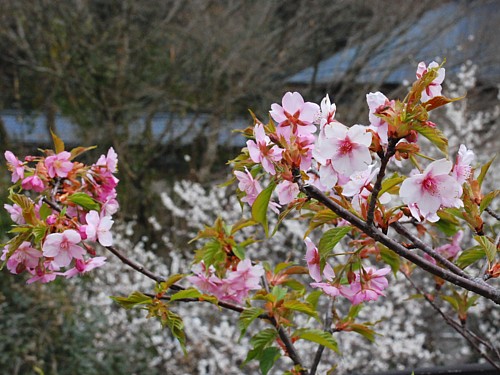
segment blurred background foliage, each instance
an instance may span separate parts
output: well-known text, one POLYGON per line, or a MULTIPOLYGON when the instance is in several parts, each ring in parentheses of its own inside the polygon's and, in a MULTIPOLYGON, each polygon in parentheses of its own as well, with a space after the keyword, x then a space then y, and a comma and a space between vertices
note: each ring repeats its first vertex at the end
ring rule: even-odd
MULTIPOLYGON (((120 223, 133 229, 122 230, 133 246, 144 242, 173 267, 172 252, 181 250, 190 253, 185 241, 197 231, 190 215, 178 216, 164 204, 159 204, 161 192, 191 189, 194 185, 175 185, 177 181, 186 179, 200 183, 198 195, 191 194, 193 215, 204 209, 196 207, 197 198, 201 202, 207 188, 227 177, 226 163, 242 145, 231 138, 230 128, 243 128, 251 124, 249 107, 265 122, 271 103, 279 101, 284 91, 299 89, 307 101, 320 101, 327 91, 337 104, 339 121, 366 123, 367 111, 364 94, 381 88, 388 97, 405 91, 405 85, 386 84, 384 75, 365 83, 356 82, 355 76, 372 62, 377 48, 390 47, 391 38, 408 30, 428 11, 448 3, 459 4, 463 13, 449 15, 447 22, 455 22, 466 14, 469 4, 465 1, 441 1, 395 2, 391 0, 148 0, 1 0, 0 5, 0 152, 11 148, 18 156, 36 152, 37 145, 23 143, 9 135, 1 113, 14 113, 17 118, 42 117, 46 135, 52 127, 68 144, 99 145, 87 158, 94 160, 111 145, 120 157, 120 223), (335 53, 363 43, 365 47, 340 80, 320 82, 316 73, 322 62, 335 53), (288 78, 307 67, 314 72, 308 82, 292 83, 288 78), (62 117, 75 126, 71 134, 56 121, 62 117)), ((158 356, 157 347, 145 336, 137 335, 129 342, 97 348, 94 343, 106 321, 98 306, 84 308, 75 303, 73 285, 58 282, 48 286, 24 286, 22 282, 3 271, 0 275, 0 366, 5 373, 22 374, 41 369, 47 374, 156 373, 165 367, 150 366, 145 371, 142 364, 158 356)), ((498 82, 469 88, 468 99, 486 109, 498 105, 498 82)), ((5 203, 9 177, 4 173, 0 177, 0 200, 5 203)), ((403 63, 417 67, 413 57, 405 54, 391 60, 394 66, 403 63)), ((499 61, 497 48, 482 44, 490 63, 499 61)), ((421 39, 427 45, 444 30, 432 27, 421 39)), ((3 235, 7 232, 8 218, 3 211, 0 220, 3 235)), ((229 211, 223 197, 209 197, 220 201, 216 209, 229 211)), ((496 124, 494 117, 480 120, 491 128, 496 124)), ((173 204, 187 204, 180 197, 173 204)), ((481 126, 474 132, 486 134, 481 126)), ((451 61, 457 66, 467 61, 451 61)), ((473 3, 495 3, 481 0, 473 3)), ((460 124, 454 117, 450 123, 460 124)))

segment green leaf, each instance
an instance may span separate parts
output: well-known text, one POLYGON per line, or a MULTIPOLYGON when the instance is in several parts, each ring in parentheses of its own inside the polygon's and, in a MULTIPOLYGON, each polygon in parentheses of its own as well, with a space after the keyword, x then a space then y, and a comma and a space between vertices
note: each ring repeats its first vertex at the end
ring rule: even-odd
POLYGON ((392 188, 405 180, 405 178, 396 174, 395 174, 390 178, 386 179, 382 182, 381 189, 378 196, 380 198, 381 195, 385 193, 391 191, 392 188))
POLYGON ((40 225, 33 228, 34 243, 35 242, 36 243, 42 242, 41 241, 44 237, 47 231, 48 227, 44 225, 40 225))
POLYGON ((338 353, 339 353, 338 345, 336 341, 333 337, 331 333, 324 331, 316 329, 300 329, 295 331, 293 335, 295 337, 309 341, 314 342, 330 349, 338 353))
POLYGON ((65 148, 64 143, 51 129, 50 131, 53 141, 56 154, 57 154, 64 151, 65 148))
POLYGON ((280 349, 276 347, 271 347, 264 349, 264 350, 260 356, 259 366, 261 371, 263 375, 267 375, 267 374, 274 364, 281 356, 280 349))
POLYGON ((481 246, 477 245, 479 246, 475 246, 463 251, 456 261, 457 266, 463 269, 464 269, 470 265, 481 259, 485 257, 486 254, 484 249, 481 246))
POLYGON ((258 195, 252 206, 252 219, 263 226, 267 238, 269 234, 267 212, 271 196, 276 186, 276 182, 271 182, 271 184, 258 195))
POLYGON ((314 290, 316 291, 312 291, 306 298, 306 301, 315 309, 317 309, 318 302, 320 297, 323 293, 321 290, 314 290))
POLYGON ((314 309, 313 306, 308 303, 304 303, 296 300, 291 300, 283 303, 283 307, 284 307, 291 310, 301 312, 317 319, 318 317, 317 313, 314 309))
POLYGON ((262 314, 265 312, 263 309, 257 308, 253 307, 255 308, 248 308, 243 310, 240 315, 238 321, 238 327, 240 330, 240 339, 246 332, 251 323, 255 320, 262 314))
POLYGON ((184 330, 184 324, 182 319, 180 316, 169 310, 164 310, 164 314, 162 316, 161 320, 163 326, 167 325, 173 335, 179 342, 184 353, 187 354, 185 345, 186 341, 186 338, 184 330))
POLYGON ((45 203, 43 203, 40 208, 39 212, 41 220, 45 220, 49 216, 52 214, 52 209, 45 203))
POLYGON ((380 244, 378 244, 378 245, 380 249, 380 255, 383 261, 390 266, 395 277, 400 268, 401 259, 400 258, 396 253, 385 246, 380 244))
POLYGON ((376 333, 374 330, 363 324, 350 324, 349 326, 351 330, 361 335, 365 338, 371 342, 374 342, 376 333))
POLYGON ((181 299, 197 298, 201 296, 203 294, 197 290, 193 288, 189 288, 189 289, 182 290, 170 296, 170 302, 175 301, 181 299))
POLYGON ((338 215, 329 209, 323 209, 325 210, 318 211, 310 221, 309 227, 304 235, 304 238, 308 236, 315 229, 327 223, 329 223, 333 220, 339 217, 338 216, 338 215))
POLYGON ((164 290, 167 290, 171 286, 186 276, 185 274, 175 274, 173 275, 172 275, 165 281, 161 283, 164 290))
POLYGON ((250 339, 250 342, 254 349, 261 350, 262 350, 266 347, 274 342, 278 334, 275 328, 269 328, 263 330, 259 332, 250 339))
POLYGON ((496 197, 500 194, 500 190, 494 190, 485 195, 481 201, 480 206, 480 212, 482 213, 496 197))
POLYGON ((271 292, 272 295, 276 297, 276 301, 279 301, 284 299, 287 293, 287 290, 284 288, 278 285, 274 286, 271 292))
POLYGON ((458 311, 459 309, 459 303, 455 297, 451 296, 444 295, 440 297, 446 301, 452 306, 454 310, 458 311))
POLYGON ((320 240, 318 248, 319 253, 321 259, 324 259, 332 250, 343 237, 352 230, 352 226, 344 226, 333 228, 324 233, 320 240))
POLYGON ((428 126, 417 124, 415 124, 412 128, 420 134, 425 137, 439 149, 444 155, 448 156, 448 141, 446 137, 439 129, 428 126))
POLYGON ((94 210, 99 212, 100 210, 100 206, 93 198, 88 195, 84 193, 79 192, 71 195, 68 198, 69 201, 78 205, 82 207, 87 210, 94 210))
POLYGON ((250 219, 241 219, 231 227, 230 234, 233 235, 240 230, 246 227, 255 225, 257 224, 254 220, 250 219))
POLYGON ((481 187, 485 177, 491 165, 496 158, 496 154, 492 159, 489 160, 486 164, 481 167, 481 170, 479 175, 477 179, 478 182, 480 187, 481 187))
POLYGON ((496 256, 497 251, 497 247, 490 240, 490 239, 484 236, 474 236, 474 238, 479 244, 484 251, 489 262, 492 263, 494 260, 496 256))
POLYGON ((225 254, 222 250, 221 244, 217 241, 212 241, 207 243, 200 249, 196 251, 195 258, 196 263, 203 261, 207 267, 215 264, 219 262, 225 262, 225 254))
POLYGON ((238 245, 237 245, 232 247, 232 251, 237 258, 241 260, 244 260, 245 258, 245 251, 243 247, 238 245))
POLYGON ((152 298, 138 291, 135 291, 127 297, 110 296, 110 298, 119 304, 126 309, 131 309, 137 306, 142 305, 147 305, 152 303, 152 298))
POLYGON ((24 220, 27 224, 36 225, 39 221, 35 214, 34 202, 25 195, 12 193, 9 197, 11 201, 15 203, 21 207, 24 220))

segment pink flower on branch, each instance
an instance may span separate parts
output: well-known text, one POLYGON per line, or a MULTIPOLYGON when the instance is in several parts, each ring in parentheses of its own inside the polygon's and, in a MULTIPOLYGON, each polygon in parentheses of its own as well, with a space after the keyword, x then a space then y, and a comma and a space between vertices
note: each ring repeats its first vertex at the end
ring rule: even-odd
POLYGON ((420 215, 433 223, 439 219, 436 214, 440 207, 463 207, 463 202, 459 199, 462 191, 461 185, 449 174, 452 167, 452 163, 444 158, 433 162, 425 169, 423 173, 414 175, 406 179, 402 184, 400 190, 400 195, 404 203, 408 205, 414 217, 420 221, 420 215))
POLYGON ((113 243, 112 234, 110 230, 113 224, 113 221, 110 216, 101 217, 97 211, 93 210, 87 214, 85 218, 87 223, 85 232, 88 240, 93 241, 97 241, 103 246, 111 246, 113 243))
POLYGON ((69 173, 73 168, 73 164, 70 160, 71 156, 70 152, 64 151, 54 155, 48 156, 45 160, 45 167, 47 168, 47 172, 50 178, 59 177, 67 177, 69 173))
POLYGON ((9 169, 12 173, 12 176, 11 180, 14 184, 15 183, 19 180, 24 178, 24 166, 11 151, 5 151, 4 155, 9 169))
POLYGON ((234 171, 234 173, 239 182, 238 183, 238 187, 240 191, 245 192, 246 196, 241 199, 241 201, 246 202, 251 206, 252 206, 259 193, 263 190, 259 182, 253 178, 252 174, 245 168, 245 171, 234 171))
POLYGON ((247 140, 247 145, 251 159, 256 163, 261 163, 265 171, 273 175, 276 174, 274 163, 282 159, 282 152, 283 150, 276 145, 272 145, 269 137, 265 135, 264 126, 259 123, 255 125, 254 130, 255 141, 251 140, 247 140))
POLYGON ((36 192, 41 192, 46 189, 43 182, 37 175, 33 175, 28 177, 24 178, 21 185, 23 189, 28 190, 32 190, 36 192))
MULTIPOLYGON (((437 76, 425 89, 422 93, 421 100, 423 103, 437 96, 441 96, 442 87, 441 85, 444 80, 445 76, 445 69, 440 67, 437 71, 437 76)), ((428 66, 423 62, 419 62, 416 74, 417 79, 419 79, 431 69, 439 67, 437 62, 433 61, 428 66)))
POLYGON ((290 133, 297 135, 301 135, 315 132, 317 127, 313 124, 319 113, 320 107, 315 103, 309 102, 305 102, 301 95, 297 92, 287 92, 282 99, 282 106, 276 103, 272 104, 270 113, 272 117, 278 124, 278 132, 288 138, 290 133))
POLYGON ((377 300, 379 296, 384 295, 383 291, 388 285, 388 281, 385 276, 390 272, 390 268, 386 267, 379 270, 370 267, 366 267, 359 272, 355 272, 355 280, 347 286, 341 286, 340 293, 345 297, 350 300, 353 305, 357 305, 364 301, 377 300))
POLYGON ((468 179, 470 175, 472 170, 471 165, 475 158, 474 152, 472 150, 468 150, 465 145, 461 144, 456 158, 456 162, 453 168, 451 175, 455 178, 457 182, 461 185, 468 179))
POLYGON ((105 262, 107 257, 93 257, 95 258, 90 258, 86 260, 80 259, 75 260, 75 267, 72 268, 61 274, 67 278, 71 278, 77 275, 86 273, 96 268, 101 267, 105 262))
POLYGON ((54 264, 59 267, 64 267, 68 266, 73 258, 78 259, 83 259, 83 255, 85 254, 85 250, 76 244, 81 243, 81 237, 79 233, 72 229, 63 231, 63 233, 52 233, 47 236, 42 246, 42 251, 44 256, 54 258, 54 264))
MULTIPOLYGON (((26 269, 35 269, 39 263, 39 259, 42 257, 42 253, 38 250, 32 247, 30 242, 24 241, 11 255, 7 261, 6 265, 9 271, 14 274, 18 274, 22 272, 26 269)), ((10 248, 7 245, 4 249, 0 260, 5 261, 10 248)))
POLYGON ((291 202, 296 198, 299 193, 299 188, 297 184, 293 182, 287 180, 283 180, 278 184, 276 189, 278 196, 278 198, 280 205, 285 205, 291 202))
POLYGON ((319 137, 313 153, 314 158, 322 165, 326 165, 328 160, 331 160, 331 165, 339 174, 348 175, 352 174, 353 172, 365 170, 372 160, 369 148, 371 144, 372 134, 366 130, 365 126, 355 125, 349 128, 339 123, 333 123, 324 127, 324 135, 319 137))
MULTIPOLYGON (((464 234, 463 230, 459 230, 452 238, 452 242, 438 247, 433 250, 445 258, 449 260, 453 260, 461 250, 460 244, 464 234)), ((436 260, 429 255, 424 253, 424 257, 429 261, 436 264, 436 260)))

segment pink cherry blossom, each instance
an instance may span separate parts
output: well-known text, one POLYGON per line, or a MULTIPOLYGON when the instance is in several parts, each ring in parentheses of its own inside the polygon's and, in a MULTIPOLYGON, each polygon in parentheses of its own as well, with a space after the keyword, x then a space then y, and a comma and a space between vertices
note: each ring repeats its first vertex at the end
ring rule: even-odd
MULTIPOLYGON (((11 255, 7 261, 6 265, 9 271, 14 274, 18 274, 22 272, 26 269, 34 269, 38 264, 40 258, 42 257, 42 253, 38 250, 32 247, 30 242, 24 241, 11 255)), ((5 261, 10 248, 7 245, 4 249, 0 260, 5 261)))
POLYGON ((25 220, 23 216, 23 211, 21 207, 19 205, 15 204, 14 205, 4 204, 4 207, 9 214, 13 222, 20 225, 25 224, 25 220))
MULTIPOLYGON (((437 71, 437 76, 425 89, 422 93, 421 101, 425 102, 437 96, 441 96, 442 87, 441 85, 444 80, 445 76, 445 69, 440 67, 437 71)), ((429 64, 428 68, 424 62, 419 62, 416 74, 417 79, 419 79, 431 69, 439 67, 439 64, 434 61, 429 64)))
POLYGON ((218 291, 222 282, 219 278, 214 275, 215 271, 215 267, 211 266, 207 268, 203 261, 199 263, 194 265, 191 270, 195 274, 189 277, 185 278, 199 290, 205 293, 215 295, 218 291))
POLYGON ((81 241, 81 237, 79 233, 72 228, 61 233, 52 233, 47 236, 42 246, 43 255, 47 257, 53 257, 55 265, 59 267, 64 267, 68 266, 73 258, 78 259, 83 259, 83 255, 85 254, 85 250, 81 247, 77 245, 81 241))
POLYGON ((39 265, 33 270, 28 269, 33 276, 27 280, 26 284, 31 284, 35 282, 47 283, 51 282, 55 280, 57 276, 62 275, 63 274, 57 271, 59 266, 55 265, 54 266, 52 261, 46 261, 43 265, 39 265))
POLYGON ((247 140, 247 145, 251 159, 256 163, 261 163, 265 171, 273 175, 276 174, 274 163, 282 159, 282 151, 284 150, 275 145, 271 146, 271 142, 269 137, 265 135, 264 126, 261 124, 257 123, 254 128, 255 141, 251 140, 247 140))
POLYGON ((461 187, 455 179, 449 175, 452 167, 452 163, 444 158, 433 162, 420 174, 416 174, 406 179, 402 184, 400 190, 400 195, 404 203, 408 205, 414 217, 420 221, 420 214, 429 221, 437 221, 435 214, 441 206, 446 207, 459 207, 463 206, 460 196, 462 191, 461 187))
POLYGON ((11 151, 5 151, 4 155, 9 169, 12 173, 11 182, 15 183, 19 180, 24 178, 24 166, 11 151))
POLYGON ((319 113, 319 106, 315 103, 309 102, 305 102, 301 95, 297 92, 287 92, 282 99, 282 106, 276 103, 272 104, 270 113, 272 117, 278 124, 278 131, 286 131, 283 135, 287 138, 289 138, 286 133, 289 132, 296 135, 310 133, 314 133, 317 127, 313 124, 319 113))
POLYGON ((296 198, 299 193, 299 188, 297 184, 288 180, 284 180, 278 184, 276 189, 278 196, 278 200, 281 205, 285 205, 291 202, 296 198))
POLYGON ((318 162, 323 165, 327 165, 327 160, 331 160, 331 164, 335 171, 344 175, 349 175, 354 172, 364 170, 368 167, 372 160, 369 148, 372 138, 372 134, 366 131, 366 127, 359 125, 354 125, 349 128, 339 123, 335 123, 324 126, 325 137, 319 136, 313 155, 318 162))
POLYGON ((112 173, 116 173, 117 171, 118 156, 117 155, 113 148, 111 147, 108 151, 107 155, 106 156, 102 155, 100 157, 96 163, 96 165, 101 167, 105 167, 112 173))
POLYGON ((366 95, 367 103, 369 107, 369 116, 370 126, 369 128, 374 130, 379 136, 382 144, 388 144, 388 124, 381 118, 375 115, 381 107, 390 106, 393 104, 385 95, 380 92, 376 92, 374 93, 370 93, 366 95))
MULTIPOLYGON (((449 260, 453 260, 461 250, 460 244, 463 238, 464 234, 463 230, 459 230, 452 238, 451 243, 440 246, 434 249, 435 252, 439 254, 445 258, 449 260)), ((429 255, 424 253, 424 257, 429 261, 436 264, 436 260, 429 255)))
POLYGON ((23 189, 28 190, 32 190, 36 192, 41 192, 46 189, 45 188, 43 181, 37 175, 33 175, 23 179, 22 184, 21 184, 23 189))
POLYGON ((234 171, 234 173, 239 182, 238 187, 241 191, 246 193, 246 196, 241 199, 241 201, 246 202, 251 206, 252 206, 259 193, 263 190, 259 182, 253 178, 252 174, 245 168, 245 172, 239 171, 234 171))
POLYGON ((360 272, 356 272, 354 281, 347 286, 341 286, 340 293, 345 297, 350 300, 353 305, 357 305, 363 301, 377 300, 379 296, 384 295, 383 291, 388 285, 388 281, 385 276, 390 272, 390 268, 386 267, 378 270, 370 267, 366 267, 360 272))
POLYGON ((114 222, 110 216, 105 216, 101 217, 97 211, 93 210, 86 214, 86 220, 87 224, 86 231, 87 239, 93 241, 97 241, 103 246, 111 246, 113 243, 112 234, 110 230, 114 222))
POLYGON ((48 156, 45 160, 45 164, 49 177, 53 178, 57 176, 60 177, 67 177, 69 172, 73 169, 73 163, 70 161, 71 155, 68 151, 63 151, 55 155, 48 156))
POLYGON ((322 101, 320 105, 321 110, 320 115, 320 129, 323 130, 325 125, 329 124, 335 121, 334 118, 336 111, 336 107, 335 103, 331 103, 328 94, 322 99, 322 101))
POLYGON ((93 257, 95 258, 90 258, 86 260, 80 259, 75 260, 75 267, 72 268, 61 274, 67 278, 71 278, 79 274, 83 274, 88 272, 94 269, 102 266, 106 262, 106 257, 93 257))
POLYGON ((252 264, 251 260, 248 258, 239 262, 235 271, 229 272, 226 278, 227 282, 230 284, 232 289, 239 291, 245 290, 248 295, 248 290, 256 290, 261 289, 260 280, 264 274, 264 270, 263 266, 259 264, 253 265, 252 264))
POLYGON ((461 185, 468 179, 470 175, 472 170, 471 165, 475 158, 474 152, 471 150, 467 150, 466 146, 462 144, 459 149, 458 154, 456 158, 456 162, 453 168, 451 175, 455 178, 457 182, 461 185))
POLYGON ((305 259, 307 263, 310 275, 316 282, 320 282, 322 280, 320 266, 320 258, 319 253, 317 248, 310 238, 306 237, 304 241, 306 245, 307 249, 305 259))

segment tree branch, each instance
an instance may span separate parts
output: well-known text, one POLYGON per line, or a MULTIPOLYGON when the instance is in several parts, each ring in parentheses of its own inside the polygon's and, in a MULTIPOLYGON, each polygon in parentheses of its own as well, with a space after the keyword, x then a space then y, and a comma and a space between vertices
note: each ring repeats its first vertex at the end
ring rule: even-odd
POLYGON ((398 139, 390 138, 388 144, 386 152, 381 159, 381 164, 379 172, 371 194, 370 199, 369 205, 367 213, 367 220, 366 222, 368 226, 372 226, 374 217, 374 213, 377 200, 382 186, 382 182, 384 178, 388 163, 390 159, 395 153, 395 149, 398 139))
POLYGON ((392 239, 372 226, 368 226, 367 223, 354 214, 347 210, 331 199, 314 186, 304 184, 300 176, 300 172, 297 168, 293 170, 294 180, 299 186, 300 190, 310 198, 316 199, 338 215, 352 224, 375 240, 383 244, 401 256, 418 266, 424 270, 449 282, 478 294, 500 305, 500 291, 484 282, 482 279, 477 279, 471 280, 451 272, 425 260, 425 259, 410 251, 398 242, 392 239))
POLYGON ((500 215, 496 213, 488 207, 487 208, 486 206, 485 211, 489 214, 494 218, 499 221, 500 221, 500 215))
POLYGON ((493 347, 490 343, 477 336, 477 335, 461 324, 454 320, 443 312, 439 307, 410 277, 407 273, 403 272, 404 276, 410 283, 417 292, 422 295, 425 299, 431 306, 444 320, 451 327, 471 344, 481 356, 493 366, 500 371, 500 365, 487 353, 482 350, 481 349, 478 343, 473 340, 473 338, 478 341, 485 346, 490 350, 498 355, 497 351, 493 347))
MULTIPOLYGON (((331 311, 333 303, 333 299, 329 297, 327 309, 325 315, 324 327, 324 331, 331 333, 334 331, 331 329, 332 321, 332 313, 331 311)), ((309 374, 310 375, 315 375, 319 364, 321 360, 325 347, 323 345, 319 345, 316 352, 309 374)))
POLYGON ((395 222, 390 225, 399 233, 411 241, 415 247, 420 249, 440 263, 451 271, 467 279, 472 280, 472 277, 450 261, 439 254, 433 249, 411 233, 410 231, 398 222, 395 222))

